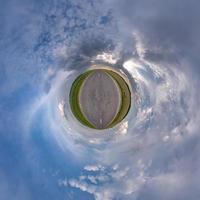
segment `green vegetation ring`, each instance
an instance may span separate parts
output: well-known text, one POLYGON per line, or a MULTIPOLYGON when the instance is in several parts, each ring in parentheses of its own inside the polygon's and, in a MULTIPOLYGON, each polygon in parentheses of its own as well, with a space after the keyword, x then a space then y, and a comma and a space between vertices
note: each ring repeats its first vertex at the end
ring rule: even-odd
POLYGON ((131 93, 128 85, 124 78, 117 72, 109 69, 94 69, 85 72, 77 77, 73 83, 70 92, 69 96, 70 106, 73 114, 77 119, 81 123, 86 126, 95 129, 104 129, 111 128, 121 122, 127 115, 130 109, 131 103, 131 93))

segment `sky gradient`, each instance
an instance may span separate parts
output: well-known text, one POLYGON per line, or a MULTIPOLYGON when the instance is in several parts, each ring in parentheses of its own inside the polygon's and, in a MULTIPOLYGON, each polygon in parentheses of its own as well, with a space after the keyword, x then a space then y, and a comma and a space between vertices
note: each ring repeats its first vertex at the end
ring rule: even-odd
POLYGON ((200 200, 199 180, 200 172, 200 117, 199 110, 200 96, 199 92, 200 82, 200 43, 199 2, 195 0, 147 0, 101 0, 40 0, 0 0, 0 156, 0 200, 47 200, 88 200, 92 199, 99 200, 200 200), (108 65, 123 72, 127 77, 133 87, 133 105, 127 117, 120 125, 106 131, 100 132, 82 127, 73 119, 69 106, 68 98, 71 85, 76 76, 93 65, 98 63, 108 65))

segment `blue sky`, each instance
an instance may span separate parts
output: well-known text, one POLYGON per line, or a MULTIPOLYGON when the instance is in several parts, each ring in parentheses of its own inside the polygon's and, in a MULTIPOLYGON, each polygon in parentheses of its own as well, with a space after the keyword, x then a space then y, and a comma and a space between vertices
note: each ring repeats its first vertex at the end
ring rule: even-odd
POLYGON ((200 100, 198 89, 200 84, 199 56, 200 44, 199 3, 194 0, 189 1, 183 0, 127 0, 123 1, 115 0, 100 1, 88 0, 47 0, 43 1, 23 0, 0 0, 0 161, 0 200, 14 199, 19 200, 45 199, 72 200, 76 199, 85 200, 93 199, 100 200, 168 200, 183 199, 200 200, 199 188, 200 162, 199 155, 200 151, 199 124, 200 116, 198 111, 200 100), (75 77, 90 66, 98 63, 109 65, 126 74, 131 84, 133 105, 127 118, 118 127, 98 133, 81 126, 72 116, 67 101, 70 86, 75 77))

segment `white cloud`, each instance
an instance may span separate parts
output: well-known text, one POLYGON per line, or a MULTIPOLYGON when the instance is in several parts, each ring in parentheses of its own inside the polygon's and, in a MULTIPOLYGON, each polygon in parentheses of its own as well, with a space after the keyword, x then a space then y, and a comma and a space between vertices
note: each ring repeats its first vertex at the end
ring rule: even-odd
POLYGON ((84 170, 89 171, 93 171, 96 172, 94 171, 105 170, 103 169, 105 168, 100 165, 88 165, 84 167, 84 170))

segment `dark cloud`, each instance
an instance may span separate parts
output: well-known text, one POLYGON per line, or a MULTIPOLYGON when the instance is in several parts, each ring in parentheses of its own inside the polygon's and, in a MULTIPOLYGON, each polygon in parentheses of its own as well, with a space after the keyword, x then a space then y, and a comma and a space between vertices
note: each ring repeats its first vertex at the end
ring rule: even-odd
POLYGON ((70 52, 68 56, 64 57, 59 60, 60 64, 60 66, 62 66, 68 70, 72 69, 75 70, 75 69, 80 70, 86 68, 91 65, 92 60, 99 54, 100 54, 103 52, 111 52, 115 47, 111 39, 107 38, 103 35, 88 35, 80 40, 78 44, 76 44, 74 49, 70 52))
POLYGON ((199 36, 200 34, 200 21, 199 23, 200 15, 199 9, 200 3, 195 0, 190 1, 174 0, 165 1, 161 0, 152 0, 148 1, 142 0, 143 1, 135 0, 126 0, 124 1, 110 1, 113 8, 118 19, 119 28, 124 29, 123 32, 137 32, 148 50, 147 54, 147 58, 155 60, 162 59, 176 60, 175 56, 176 57, 192 57, 193 59, 197 59, 200 48, 199 36))

